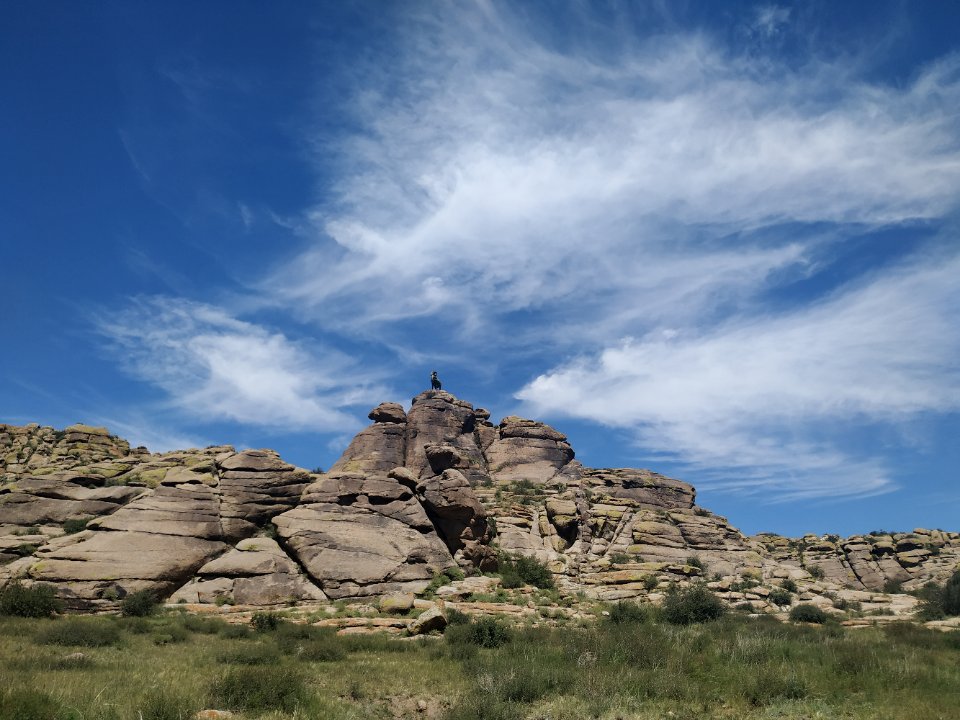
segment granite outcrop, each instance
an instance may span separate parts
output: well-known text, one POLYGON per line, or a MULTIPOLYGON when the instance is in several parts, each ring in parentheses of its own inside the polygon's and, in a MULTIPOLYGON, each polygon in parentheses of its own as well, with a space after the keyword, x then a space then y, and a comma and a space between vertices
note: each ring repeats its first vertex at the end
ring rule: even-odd
MULTIPOLYGON (((61 431, 37 425, 0 425, 0 585, 11 580, 50 583, 72 608, 111 607, 129 593, 146 589, 171 602, 262 607, 304 602, 354 601, 417 596, 439 577, 495 571, 502 552, 533 556, 550 567, 561 595, 585 600, 658 599, 673 585, 704 581, 729 602, 776 613, 771 591, 787 583, 796 588, 796 598, 831 609, 856 602, 866 609, 889 608, 896 614, 911 613, 916 600, 899 592, 942 581, 960 565, 960 534, 924 528, 905 533, 787 538, 769 534, 747 537, 725 519, 698 505, 692 485, 644 469, 583 467, 565 435, 544 423, 511 415, 493 425, 489 412, 441 390, 417 394, 408 410, 392 401, 370 410, 371 425, 359 432, 328 472, 310 472, 287 463, 272 450, 242 450, 221 446, 157 454, 133 447, 103 428, 77 424, 61 431)), ((456 584, 437 592, 452 598, 461 592, 456 584)))

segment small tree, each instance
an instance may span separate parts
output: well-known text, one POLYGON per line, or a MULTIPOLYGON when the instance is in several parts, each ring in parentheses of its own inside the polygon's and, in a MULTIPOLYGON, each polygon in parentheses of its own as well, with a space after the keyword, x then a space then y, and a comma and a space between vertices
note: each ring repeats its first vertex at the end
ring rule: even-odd
POLYGON ((158 603, 152 591, 145 589, 127 595, 121 602, 120 607, 122 616, 135 617, 143 617, 151 615, 156 612, 158 603))
POLYGON ((551 571, 542 563, 533 558, 521 555, 511 555, 503 554, 499 561, 499 567, 502 579, 503 588, 517 588, 527 584, 543 589, 548 589, 554 587, 554 580, 551 571))
POLYGON ((942 595, 942 605, 944 612, 948 615, 955 616, 960 615, 960 569, 958 569, 945 584, 942 595))
POLYGON ((802 604, 794 606, 790 612, 790 619, 796 622, 802 622, 818 624, 822 624, 826 622, 827 618, 826 613, 820 608, 811 604, 802 604))
POLYGON ((684 625, 710 621, 721 618, 725 611, 725 607, 722 601, 710 590, 704 585, 698 584, 683 590, 669 592, 665 599, 661 611, 664 620, 672 624, 684 625))
POLYGON ((5 586, 0 592, 0 615, 38 618, 43 617, 48 617, 63 610, 63 604, 56 596, 53 588, 49 585, 39 584, 27 587, 18 581, 14 581, 5 586))

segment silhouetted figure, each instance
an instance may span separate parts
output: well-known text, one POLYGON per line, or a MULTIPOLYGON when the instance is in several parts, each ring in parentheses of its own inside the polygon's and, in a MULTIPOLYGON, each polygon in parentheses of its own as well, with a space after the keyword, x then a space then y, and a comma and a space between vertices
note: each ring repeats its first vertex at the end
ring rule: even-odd
POLYGON ((437 371, 432 371, 431 376, 431 388, 434 390, 442 390, 442 385, 437 373, 437 371))

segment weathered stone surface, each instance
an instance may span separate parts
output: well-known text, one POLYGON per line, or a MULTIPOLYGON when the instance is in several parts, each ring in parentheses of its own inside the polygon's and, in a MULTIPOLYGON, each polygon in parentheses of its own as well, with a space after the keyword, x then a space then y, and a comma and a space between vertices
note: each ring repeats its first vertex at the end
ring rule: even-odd
MULTIPOLYGON (((61 432, 37 425, 0 427, 0 584, 13 577, 45 578, 74 604, 110 605, 106 598, 145 588, 190 601, 267 605, 325 598, 358 598, 423 589, 437 571, 454 567, 492 569, 491 518, 495 519, 499 548, 538 558, 552 569, 561 592, 606 600, 641 597, 657 601, 671 582, 687 583, 705 573, 725 599, 770 612, 769 590, 788 578, 798 585, 797 598, 822 605, 832 612, 834 598, 860 603, 865 611, 910 613, 916 599, 879 592, 895 581, 910 591, 929 581, 943 582, 960 563, 960 534, 919 528, 911 532, 840 537, 810 535, 795 540, 767 534, 746 538, 725 519, 697 506, 692 486, 647 470, 583 468, 561 432, 536 421, 511 416, 492 426, 489 412, 439 390, 416 396, 408 414, 398 403, 383 403, 369 413, 374 425, 360 432, 328 473, 315 474, 293 467, 269 450, 236 452, 228 446, 153 455, 130 446, 104 429, 78 425, 61 432), (88 530, 63 536, 66 520, 88 520, 88 530), (262 536, 272 519, 280 530, 280 544, 262 536)), ((459 598, 473 577, 440 590, 459 598)))
POLYGON ((197 572, 197 577, 176 591, 171 598, 172 602, 183 601, 193 603, 216 603, 220 598, 235 604, 265 606, 275 605, 292 601, 319 601, 327 599, 324 594, 304 577, 296 563, 286 554, 276 541, 266 537, 256 537, 240 541, 233 550, 203 565, 197 572))
POLYGON ((134 591, 147 587, 152 587, 166 594, 189 577, 207 560, 223 551, 226 546, 218 541, 183 536, 131 531, 117 532, 85 532, 80 542, 38 556, 27 570, 27 576, 34 580, 54 583, 65 597, 79 602, 100 599, 109 588, 134 591))
POLYGON ((484 569, 495 568, 495 555, 489 547, 489 536, 486 510, 477 498, 465 476, 456 469, 444 469, 441 475, 424 480, 417 487, 418 496, 441 538, 453 555, 461 557, 468 563, 484 569))
POLYGON ((235 539, 253 534, 273 516, 298 504, 301 495, 312 479, 310 474, 282 461, 274 451, 249 450, 218 459, 221 526, 225 537, 235 539))
POLYGON ((108 517, 87 525, 92 529, 131 531, 168 535, 175 535, 209 539, 220 539, 223 535, 220 520, 218 496, 212 488, 200 483, 185 483, 173 486, 161 486, 154 491, 135 500, 108 517))
POLYGON ((368 418, 378 423, 406 423, 407 419, 406 413, 402 406, 398 403, 392 402, 384 402, 379 405, 368 413, 368 418))
POLYGON ((373 475, 384 474, 393 468, 403 464, 405 456, 406 430, 405 424, 380 422, 361 431, 352 441, 341 457, 326 474, 333 476, 341 474, 366 474, 373 475))
POLYGON ((446 617, 438 607, 434 607, 425 611, 418 617, 410 621, 407 627, 410 634, 415 635, 425 634, 436 631, 441 631, 446 627, 447 623, 446 617))
POLYGON ((574 453, 565 436, 545 424, 512 416, 500 421, 498 436, 485 451, 490 473, 496 483, 503 484, 524 480, 543 485, 554 479, 565 465, 574 460, 574 453))
POLYGON ((315 504, 297 507, 273 519, 281 537, 313 579, 330 598, 360 597, 400 591, 418 592, 426 586, 433 575, 454 564, 449 552, 434 532, 421 532, 398 520, 382 515, 366 508, 328 504, 315 504))
POLYGON ((406 613, 413 609, 415 601, 415 597, 413 593, 388 593, 380 598, 379 604, 379 608, 381 612, 400 614, 406 613))

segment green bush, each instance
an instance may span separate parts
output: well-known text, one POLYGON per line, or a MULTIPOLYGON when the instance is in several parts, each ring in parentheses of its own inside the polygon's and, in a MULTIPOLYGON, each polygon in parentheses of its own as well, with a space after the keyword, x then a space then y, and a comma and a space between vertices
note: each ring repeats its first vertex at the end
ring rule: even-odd
POLYGON ((885 582, 883 590, 886 593, 890 594, 894 594, 902 592, 902 587, 903 581, 890 579, 885 582))
POLYGON ((185 614, 182 619, 183 626, 191 632, 205 634, 213 634, 222 633, 227 624, 219 618, 209 618, 196 615, 185 614))
POLYGON ((0 718, 15 720, 58 720, 64 716, 63 709, 58 702, 45 693, 34 689, 2 689, 0 693, 0 718))
POLYGON ((469 624, 471 620, 469 615, 451 607, 446 610, 447 625, 458 625, 469 624))
POLYGON ((683 590, 675 590, 667 594, 661 609, 661 615, 665 621, 672 624, 683 625, 710 621, 718 619, 724 615, 725 607, 723 603, 715 594, 702 584, 697 584, 683 590))
POLYGON ((496 648, 507 644, 512 638, 512 634, 509 628, 502 622, 494 618, 483 617, 469 623, 451 626, 446 629, 445 636, 446 641, 451 644, 468 644, 486 648, 496 648))
POLYGON ((685 563, 686 565, 698 568, 704 573, 706 573, 706 566, 704 562, 697 556, 690 556, 686 558, 685 563))
POLYGON ((51 586, 42 584, 30 586, 25 586, 17 580, 5 586, 0 592, 0 615, 7 616, 30 617, 38 618, 43 617, 48 617, 63 610, 62 602, 56 598, 54 590, 51 586))
POLYGON ((246 625, 224 623, 224 625, 220 631, 220 635, 227 639, 244 639, 250 637, 252 632, 251 628, 246 625))
POLYGON ((83 531, 86 527, 89 520, 87 519, 67 519, 62 526, 65 534, 74 534, 83 531))
POLYGON ((611 606, 606 621, 615 625, 631 623, 645 623, 650 621, 651 615, 648 606, 644 606, 634 602, 626 601, 621 601, 611 606))
POLYGON ((806 683, 800 678, 794 675, 784 676, 771 672, 764 672, 752 678, 746 687, 745 696, 750 704, 756 706, 763 706, 784 700, 797 700, 805 698, 809 693, 806 683))
POLYGON ((957 570, 945 584, 942 595, 942 607, 944 612, 948 615, 955 616, 960 615, 960 570, 957 570))
POLYGON ((790 592, 781 588, 776 588, 769 593, 768 601, 774 605, 781 606, 790 605, 792 596, 790 592))
POLYGON ((808 571, 813 578, 817 580, 821 580, 825 577, 825 573, 822 567, 818 565, 813 565, 808 568, 808 571))
POLYGON ((255 612, 251 619, 251 626, 258 632, 271 632, 277 630, 283 621, 282 617, 278 614, 273 612, 255 612))
POLYGON ((40 630, 35 636, 35 641, 40 644, 51 645, 94 647, 102 647, 116 645, 120 642, 121 636, 120 630, 114 619, 103 617, 72 617, 58 620, 50 625, 40 630))
POLYGON ((545 565, 534 558, 522 555, 511 555, 503 554, 499 560, 499 568, 502 579, 503 588, 518 588, 528 584, 543 589, 554 588, 553 574, 545 565))
POLYGON ((178 643, 187 641, 190 637, 190 633, 183 625, 177 624, 167 624, 156 628, 159 632, 153 636, 153 641, 155 645, 164 645, 178 643))
POLYGON ((333 662, 341 660, 346 656, 347 652, 344 644, 336 634, 332 631, 304 643, 298 648, 298 657, 303 660, 313 662, 333 662))
POLYGON ((251 666, 262 665, 273 665, 280 661, 280 651, 272 644, 256 643, 258 644, 246 644, 223 651, 217 655, 217 661, 222 664, 251 666))
POLYGON ((214 705, 239 710, 264 711, 276 710, 288 713, 296 712, 306 698, 306 688, 303 677, 292 668, 281 666, 264 666, 260 667, 239 667, 228 671, 212 683, 210 695, 214 705))
POLYGON ((145 617, 153 614, 156 612, 158 605, 156 598, 152 591, 148 589, 145 589, 126 595, 120 603, 121 614, 126 617, 145 617))
POLYGON ((781 583, 781 587, 788 592, 793 593, 798 592, 798 587, 796 583, 793 579, 788 578, 781 583))
POLYGON ((827 615, 821 608, 811 604, 800 604, 793 607, 790 612, 789 618, 796 622, 802 622, 818 624, 826 623, 827 615))
POLYGON ((147 692, 139 703, 137 718, 144 720, 190 720, 194 715, 196 711, 185 699, 162 688, 156 688, 147 692))

